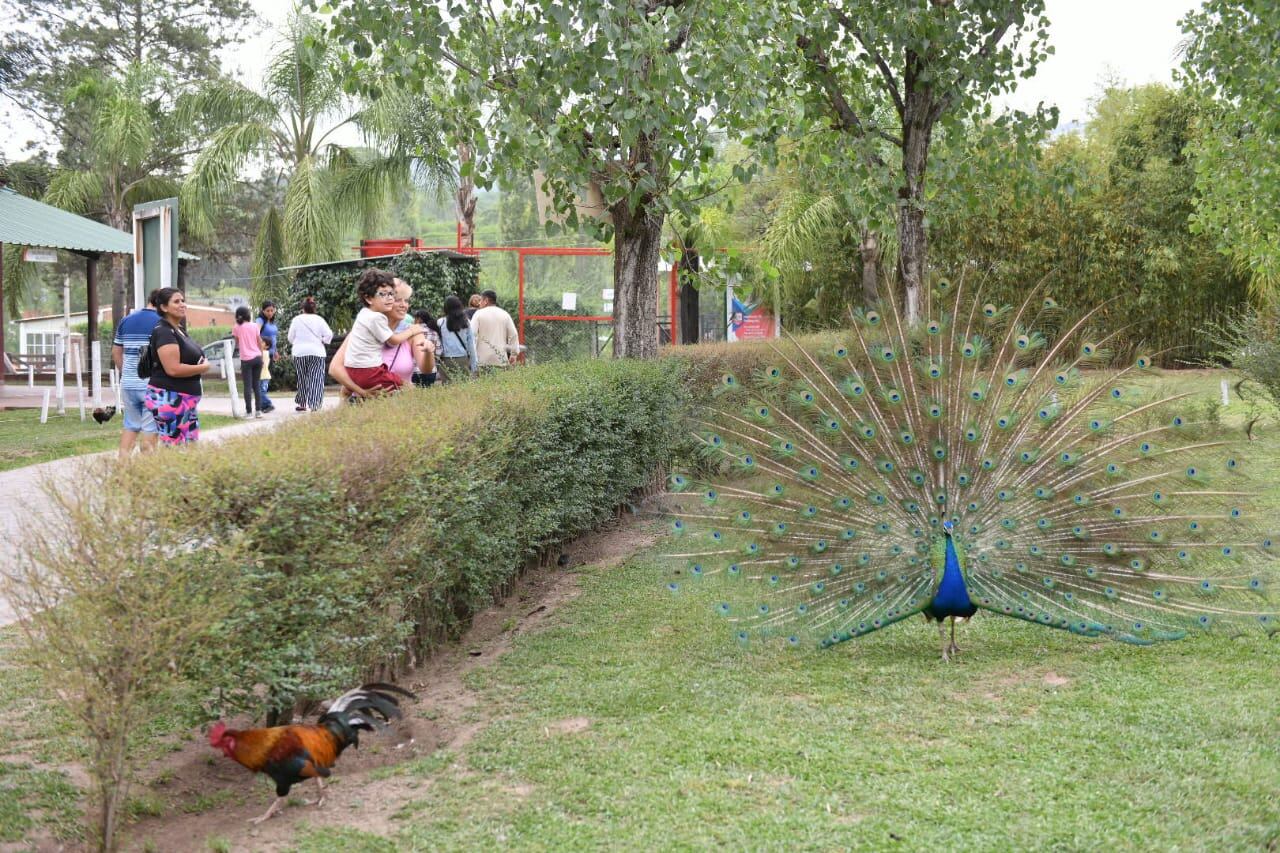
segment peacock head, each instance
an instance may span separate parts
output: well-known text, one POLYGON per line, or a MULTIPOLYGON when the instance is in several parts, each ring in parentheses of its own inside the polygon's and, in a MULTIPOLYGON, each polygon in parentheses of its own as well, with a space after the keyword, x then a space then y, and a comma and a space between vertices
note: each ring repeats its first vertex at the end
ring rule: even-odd
POLYGON ((950 537, 954 524, 951 520, 946 520, 942 522, 943 529, 946 536, 950 537))
POLYGON ((235 739, 228 729, 224 722, 218 720, 211 728, 208 735, 210 746, 221 751, 228 757, 233 757, 235 746, 235 739))

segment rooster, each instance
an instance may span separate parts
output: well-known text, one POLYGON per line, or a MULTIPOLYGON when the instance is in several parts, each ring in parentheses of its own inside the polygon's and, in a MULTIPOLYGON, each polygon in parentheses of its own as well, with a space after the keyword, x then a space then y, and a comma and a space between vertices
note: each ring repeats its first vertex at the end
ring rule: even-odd
POLYGON ((93 419, 100 425, 105 423, 113 417, 116 411, 116 406, 110 406, 95 408, 92 412, 93 419))
POLYGON ((337 759, 347 746, 358 746, 359 730, 375 731, 402 714, 395 694, 416 699, 413 693, 387 683, 369 683, 346 693, 336 699, 314 725, 292 725, 240 730, 229 729, 222 721, 215 722, 209 732, 209 744, 250 771, 266 773, 276 782, 276 798, 264 815, 249 821, 255 825, 272 817, 284 803, 292 786, 314 777, 320 790, 317 806, 324 803, 324 778, 329 776, 337 759))

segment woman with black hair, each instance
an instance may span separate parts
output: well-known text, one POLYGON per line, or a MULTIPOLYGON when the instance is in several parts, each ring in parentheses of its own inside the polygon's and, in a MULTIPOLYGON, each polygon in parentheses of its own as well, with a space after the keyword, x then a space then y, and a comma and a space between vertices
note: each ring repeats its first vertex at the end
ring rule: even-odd
POLYGON ((235 311, 236 324, 232 329, 232 334, 238 345, 245 406, 245 419, 252 416, 261 417, 266 410, 262 402, 264 396, 260 391, 260 381, 264 360, 263 355, 267 345, 260 333, 260 329, 255 323, 251 322, 252 316, 248 307, 241 305, 235 311))
POLYGON ((446 299, 444 305, 445 316, 441 317, 437 322, 442 344, 442 356, 444 381, 462 381, 473 377, 477 369, 477 358, 474 338, 464 304, 458 296, 450 294, 446 299))
POLYGON ((201 377, 212 366, 205 358, 202 348, 187 336, 182 327, 187 312, 184 294, 175 288, 161 288, 152 296, 153 304, 161 318, 151 333, 149 345, 153 358, 144 405, 152 413, 161 442, 168 445, 180 445, 196 441, 199 436, 198 406, 202 393, 201 377))
MULTIPOLYGON (((426 328, 426 337, 432 344, 434 354, 442 351, 442 342, 438 330, 438 322, 428 310, 422 309, 415 312, 414 317, 416 322, 426 328)), ((431 365, 434 369, 429 373, 425 373, 415 370, 412 379, 413 385, 421 387, 431 387, 438 379, 438 367, 433 361, 431 365)))
POLYGON ((301 303, 301 313, 292 319, 287 335, 296 371, 297 381, 297 392, 295 398, 295 412, 320 411, 323 401, 326 353, 326 346, 333 339, 333 332, 325 320, 316 313, 317 303, 314 297, 308 296, 301 303))
POLYGON ((269 364, 279 359, 277 343, 278 337, 278 327, 275 321, 277 306, 273 301, 269 300, 263 302, 255 323, 259 326, 261 336, 268 346, 264 356, 264 372, 267 378, 259 379, 259 397, 262 412, 268 413, 274 410, 274 405, 267 396, 267 392, 269 381, 269 364))

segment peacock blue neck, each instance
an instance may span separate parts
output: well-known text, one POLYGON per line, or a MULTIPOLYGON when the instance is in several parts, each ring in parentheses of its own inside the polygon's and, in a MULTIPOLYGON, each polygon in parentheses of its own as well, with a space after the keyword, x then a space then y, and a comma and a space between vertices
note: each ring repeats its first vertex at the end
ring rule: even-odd
POLYGON ((976 609, 970 598, 952 537, 947 534, 945 545, 945 560, 941 579, 938 583, 930 609, 936 618, 940 619, 949 616, 965 617, 972 616, 976 609))

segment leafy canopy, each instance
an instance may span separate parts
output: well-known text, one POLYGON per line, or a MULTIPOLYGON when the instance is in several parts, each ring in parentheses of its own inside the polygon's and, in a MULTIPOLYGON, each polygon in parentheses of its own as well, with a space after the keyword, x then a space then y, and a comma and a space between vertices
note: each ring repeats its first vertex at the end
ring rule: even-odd
MULTIPOLYGON (((767 106, 767 91, 759 83, 777 49, 764 35, 781 24, 779 7, 726 0, 693 3, 676 0, 619 3, 608 0, 518 2, 500 12, 457 2, 411 5, 343 0, 333 26, 350 48, 350 68, 357 79, 375 69, 403 84, 421 88, 448 77, 454 113, 483 118, 474 163, 483 187, 503 174, 523 178, 536 169, 572 228, 579 220, 572 203, 585 187, 595 183, 614 219, 682 213, 692 218, 699 200, 716 190, 711 174, 718 139, 754 132, 752 117, 767 106)), ((751 168, 743 165, 733 177, 745 180, 751 168)), ((587 222, 607 235, 609 224, 587 222)))
POLYGON ((1193 226, 1213 236, 1249 277, 1254 297, 1273 304, 1280 302, 1280 160, 1280 39, 1280 5, 1268 0, 1207 0, 1203 7, 1185 16, 1181 25, 1189 37, 1182 70, 1185 81, 1210 102, 1211 108, 1205 118, 1205 131, 1196 142, 1197 184, 1200 193, 1193 226))

